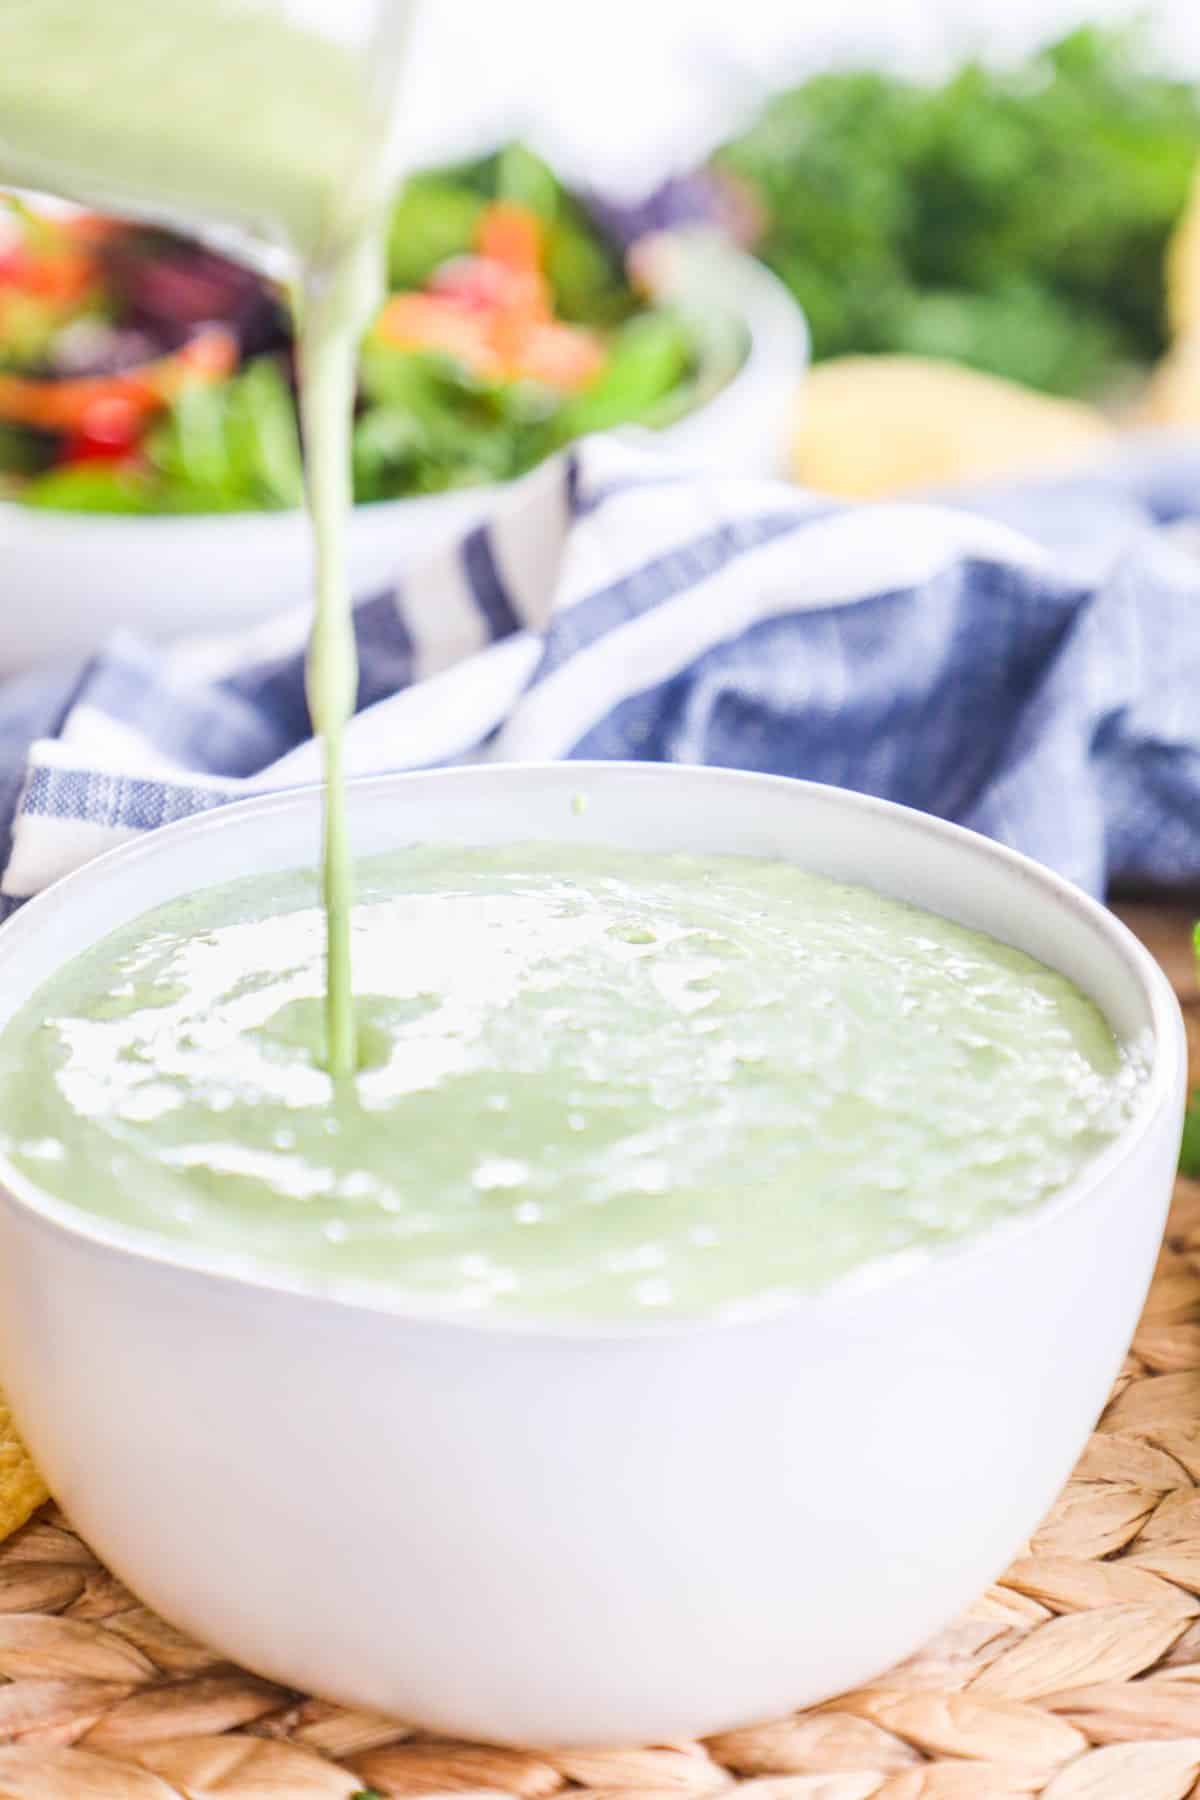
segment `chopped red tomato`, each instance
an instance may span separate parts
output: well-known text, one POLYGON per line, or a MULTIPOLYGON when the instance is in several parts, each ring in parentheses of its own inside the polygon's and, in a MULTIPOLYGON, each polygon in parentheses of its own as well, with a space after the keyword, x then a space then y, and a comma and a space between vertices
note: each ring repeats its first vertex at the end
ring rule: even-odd
POLYGON ((491 311, 504 306, 510 301, 513 289, 512 273, 501 265, 484 257, 464 255, 451 259, 434 272, 428 283, 428 291, 439 298, 453 301, 458 306, 477 311, 491 311))
POLYGON ((63 460, 69 463, 98 461, 117 462, 126 460, 140 441, 145 423, 145 411, 123 394, 111 394, 95 399, 83 412, 78 426, 68 437, 63 449, 63 460))
POLYGON ((548 318, 550 314, 549 293, 543 277, 535 272, 516 271, 481 256, 454 258, 433 274, 428 285, 428 292, 457 306, 495 317, 548 318))

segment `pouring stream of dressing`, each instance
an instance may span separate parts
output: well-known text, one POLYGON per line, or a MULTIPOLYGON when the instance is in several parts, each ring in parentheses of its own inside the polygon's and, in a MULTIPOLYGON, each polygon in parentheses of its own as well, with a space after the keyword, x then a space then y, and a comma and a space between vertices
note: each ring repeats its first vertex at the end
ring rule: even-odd
POLYGON ((269 5, 241 0, 50 0, 6 0, 0 11, 0 185, 22 186, 178 227, 277 274, 299 276, 299 384, 315 550, 316 605, 306 684, 313 728, 322 736, 325 760, 326 1062, 334 1076, 348 1076, 358 1067, 350 956, 351 877, 344 804, 343 735, 356 701, 357 669, 345 556, 345 526, 352 501, 350 439, 358 337, 379 297, 377 270, 394 106, 414 0, 341 0, 333 29, 362 25, 358 48, 304 27, 294 3, 269 5))
POLYGON ((352 878, 345 805, 344 732, 356 705, 358 666, 346 564, 346 525, 353 502, 351 476, 351 423, 355 389, 358 333, 369 314, 377 286, 375 241, 368 235, 330 268, 311 272, 305 286, 299 332, 300 403, 307 458, 308 501, 313 525, 316 562, 316 606, 307 669, 307 695, 311 722, 323 741, 325 774, 323 887, 326 927, 326 1062, 331 1073, 340 1079, 354 1074, 358 1061, 350 944, 352 878))

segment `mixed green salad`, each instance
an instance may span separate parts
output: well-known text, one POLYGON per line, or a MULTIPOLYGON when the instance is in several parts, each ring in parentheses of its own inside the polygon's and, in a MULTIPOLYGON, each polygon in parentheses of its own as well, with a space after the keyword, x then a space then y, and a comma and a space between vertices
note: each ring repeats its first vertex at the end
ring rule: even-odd
POLYGON ((872 72, 825 73, 773 99, 753 127, 718 154, 716 169, 739 186, 762 224, 757 249, 793 291, 808 316, 816 357, 887 351, 948 358, 1058 394, 1096 398, 1118 389, 1125 369, 1154 362, 1165 346, 1163 252, 1184 207, 1200 145, 1200 86, 1161 73, 1137 28, 1077 30, 1013 68, 966 65, 939 87, 872 72))
MULTIPOLYGON (((428 494, 515 477, 580 434, 621 424, 663 427, 705 401, 734 375, 746 351, 741 324, 698 298, 703 281, 675 272, 669 294, 637 279, 637 256, 624 257, 542 161, 518 144, 477 162, 413 178, 394 201, 387 246, 388 299, 363 341, 354 443, 355 496, 362 502, 428 494)), ((199 513, 295 507, 303 497, 303 460, 295 405, 290 322, 284 297, 254 274, 167 232, 87 215, 36 212, 13 197, 0 204, 0 495, 44 508, 123 513, 199 513)))

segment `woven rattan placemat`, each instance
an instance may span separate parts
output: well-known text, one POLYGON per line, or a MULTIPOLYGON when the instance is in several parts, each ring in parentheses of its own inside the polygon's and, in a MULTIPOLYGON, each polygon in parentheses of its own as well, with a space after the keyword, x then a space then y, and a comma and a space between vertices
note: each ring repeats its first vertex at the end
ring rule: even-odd
MULTIPOLYGON (((737 1790, 740 1800, 1115 1800, 1200 1800, 1200 1183, 1180 1182, 1150 1300, 1109 1406, 1060 1501, 1005 1577, 923 1652, 873 1685, 823 1706, 702 1742, 603 1752, 502 1751, 420 1736, 394 1723, 295 1695, 242 1672, 188 1641, 136 1603, 50 1506, 0 1549, 0 1800, 349 1800, 352 1795, 584 1795, 587 1800, 673 1800, 737 1790)), ((1133 919, 1189 1000, 1195 1070, 1200 1023, 1180 919, 1145 911, 1133 919)))

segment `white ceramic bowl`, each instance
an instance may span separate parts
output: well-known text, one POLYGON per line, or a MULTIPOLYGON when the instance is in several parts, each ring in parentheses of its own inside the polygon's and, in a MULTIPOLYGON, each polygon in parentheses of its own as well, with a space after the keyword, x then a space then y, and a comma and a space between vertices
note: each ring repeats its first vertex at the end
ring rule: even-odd
MULTIPOLYGON (((364 854, 419 841, 478 844, 543 838, 781 857, 918 902, 1010 941, 1065 972, 1096 999, 1120 1035, 1151 1034, 1154 1071, 1137 1121, 1067 1189, 1040 1210, 927 1262, 804 1300, 758 1322, 591 1327, 430 1321, 379 1301, 326 1298, 188 1263, 39 1195, 26 1178, 0 1167, 0 1372, 35 1455, 73 1520, 123 1579, 166 1616, 254 1669, 305 1689, 451 1732, 526 1743, 644 1741, 710 1731, 830 1696, 909 1653, 997 1575, 1055 1496, 1104 1401, 1144 1298, 1172 1185, 1185 1089, 1182 1020, 1164 975, 1120 923, 1051 873, 981 838, 881 801, 785 780, 671 766, 570 765, 484 768, 363 780, 351 792, 352 837, 364 854)), ((0 930, 0 1024, 57 965, 147 908, 210 882, 312 860, 319 840, 316 791, 249 802, 163 831, 101 859, 37 899, 0 930)))
MULTIPOLYGON (((159 640, 253 623, 309 596, 311 551, 307 517, 301 512, 253 513, 181 517, 129 517, 56 513, 0 503, 0 678, 48 658, 89 652, 119 627, 159 640)), ((746 324, 750 349, 739 372, 708 404, 660 433, 637 433, 638 441, 686 462, 742 475, 779 475, 784 469, 788 432, 809 349, 803 316, 788 292, 767 269, 746 255, 730 254, 721 267, 723 291, 746 324)), ((506 489, 494 486, 356 507, 348 544, 353 591, 360 596, 386 588, 408 562, 469 528, 493 508, 506 489)))

